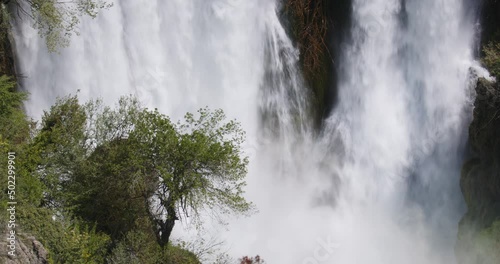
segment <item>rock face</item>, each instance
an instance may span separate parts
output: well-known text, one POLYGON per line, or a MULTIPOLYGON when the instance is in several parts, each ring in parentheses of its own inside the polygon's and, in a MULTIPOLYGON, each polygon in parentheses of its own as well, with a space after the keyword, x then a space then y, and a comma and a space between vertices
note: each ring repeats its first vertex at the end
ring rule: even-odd
POLYGON ((462 169, 461 187, 468 209, 466 214, 461 221, 457 245, 457 254, 459 263, 497 263, 486 260, 495 256, 484 256, 483 249, 499 238, 493 237, 488 237, 487 231, 495 222, 500 220, 500 85, 483 79, 479 79, 476 90, 477 94, 474 111, 474 118, 469 129, 469 143, 474 157, 465 163, 462 169))
MULTIPOLYGON (((496 76, 497 83, 480 78, 477 83, 473 120, 469 129, 469 144, 472 157, 463 165, 461 179, 461 187, 468 210, 461 220, 456 248, 458 262, 462 264, 469 264, 482 263, 487 264, 500 263, 500 76, 496 76)), ((482 28, 481 43, 483 52, 482 57, 487 56, 490 63, 486 63, 486 66, 497 67, 500 51, 494 51, 498 54, 487 54, 483 49, 493 43, 500 43, 500 0, 484 0, 482 4, 481 22, 482 28)))
POLYGON ((500 0, 482 0, 481 3, 482 3, 481 22, 481 26, 482 30, 481 39, 482 44, 486 44, 493 40, 500 40, 500 29, 499 31, 500 23, 500 0))
POLYGON ((316 126, 320 126, 325 118, 329 116, 330 111, 334 108, 337 99, 337 79, 338 65, 341 49, 341 44, 344 38, 348 35, 351 12, 352 0, 338 0, 334 1, 326 0, 283 0, 283 6, 284 16, 287 18, 283 21, 297 46, 300 52, 300 64, 302 72, 306 82, 312 91, 312 111, 316 126))
POLYGON ((31 237, 23 238, 17 237, 15 241, 16 241, 16 257, 12 257, 7 254, 7 243, 4 241, 0 242, 1 255, 0 256, 0 263, 5 264, 48 264, 48 252, 40 242, 33 237, 29 236, 31 237))
POLYGON ((480 79, 476 89, 477 95, 475 103, 474 118, 469 130, 469 139, 474 157, 465 163, 462 170, 461 185, 465 200, 468 206, 468 211, 462 222, 466 222, 475 228, 482 229, 489 226, 500 217, 500 84, 491 82, 484 79, 480 79))

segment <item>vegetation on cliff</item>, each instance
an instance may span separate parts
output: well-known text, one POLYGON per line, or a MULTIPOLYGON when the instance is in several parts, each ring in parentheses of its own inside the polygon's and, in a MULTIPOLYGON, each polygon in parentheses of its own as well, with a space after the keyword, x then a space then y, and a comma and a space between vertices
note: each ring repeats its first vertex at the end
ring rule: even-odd
POLYGON ((329 19, 327 15, 326 1, 298 0, 288 0, 284 2, 284 10, 286 15, 290 22, 289 27, 292 37, 297 44, 300 54, 300 64, 304 78, 313 91, 313 106, 316 123, 319 123, 321 118, 325 115, 327 92, 329 84, 329 76, 333 61, 328 45, 327 35, 330 23, 329 19))
POLYGON ((325 74, 327 69, 324 66, 324 61, 328 56, 328 49, 326 40, 328 27, 325 4, 323 1, 301 0, 288 0, 285 5, 285 11, 289 14, 291 21, 291 30, 300 51, 300 57, 303 68, 303 73, 306 79, 311 81, 325 74))
MULTIPOLYGON (((144 108, 133 98, 123 98, 115 109, 102 106, 98 100, 81 105, 75 96, 59 99, 53 107, 45 113, 39 126, 29 120, 19 108, 26 94, 14 92, 14 83, 4 76, 1 80, 0 92, 2 100, 0 105, 1 139, 2 151, 15 151, 17 156, 17 190, 19 227, 24 231, 35 235, 48 250, 51 263, 200 263, 195 254, 171 244, 170 235, 177 220, 189 217, 191 222, 196 222, 201 211, 209 212, 220 221, 225 214, 233 213, 244 214, 251 212, 252 206, 242 196, 247 164, 240 147, 245 135, 236 121, 226 121, 222 111, 202 109, 196 115, 187 114, 184 121, 175 123, 157 111, 144 108)), ((7 192, 1 192, 2 207, 6 204, 7 192)))
POLYGON ((312 115, 317 126, 321 126, 322 122, 329 114, 335 106, 337 98, 337 79, 341 66, 337 64, 341 55, 341 47, 344 39, 349 36, 350 21, 352 11, 351 9, 352 5, 351 1, 345 0, 333 1, 321 0, 317 1, 311 0, 282 0, 283 6, 283 12, 285 16, 284 24, 300 52, 300 66, 306 83, 312 91, 312 115))

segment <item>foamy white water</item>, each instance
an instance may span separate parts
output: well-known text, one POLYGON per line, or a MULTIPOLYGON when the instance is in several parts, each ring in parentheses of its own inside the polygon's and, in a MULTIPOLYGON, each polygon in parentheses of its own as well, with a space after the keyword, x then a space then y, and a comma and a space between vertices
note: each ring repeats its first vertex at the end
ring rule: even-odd
POLYGON ((459 188, 460 169, 470 107, 469 69, 473 61, 471 48, 474 34, 471 22, 464 19, 463 1, 404 1, 390 0, 370 1, 354 0, 353 5, 352 41, 345 43, 341 65, 343 72, 339 85, 339 105, 328 121, 325 137, 338 133, 345 145, 345 155, 340 161, 341 167, 338 174, 343 185, 334 219, 340 219, 334 235, 343 247, 335 253, 331 263, 453 263, 457 224, 464 209, 459 188))
POLYGON ((100 97, 108 104, 114 103, 121 95, 134 94, 148 106, 157 108, 176 119, 185 113, 205 106, 224 109, 229 117, 239 119, 248 133, 247 151, 251 158, 247 197, 256 203, 260 213, 250 218, 231 220, 228 231, 219 236, 226 241, 229 253, 235 257, 260 254, 270 263, 454 263, 453 249, 458 221, 464 210, 458 185, 462 151, 470 109, 469 67, 473 64, 472 48, 474 32, 472 22, 464 17, 463 0, 353 0, 351 37, 344 43, 340 62, 339 101, 318 137, 312 133, 308 91, 297 67, 298 53, 276 16, 276 2, 269 0, 120 0, 94 20, 84 20, 80 28, 81 36, 73 38, 70 47, 57 54, 48 54, 43 42, 26 22, 16 23, 16 44, 20 73, 26 76, 21 85, 32 94, 26 107, 30 115, 37 117, 54 102, 56 97, 79 91, 81 100, 100 97))

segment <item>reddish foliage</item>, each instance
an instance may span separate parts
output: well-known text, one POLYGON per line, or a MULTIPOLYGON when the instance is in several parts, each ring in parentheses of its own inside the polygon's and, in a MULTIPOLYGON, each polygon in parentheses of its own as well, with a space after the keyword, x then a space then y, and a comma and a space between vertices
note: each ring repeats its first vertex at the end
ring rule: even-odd
POLYGON ((258 255, 254 257, 252 257, 244 256, 243 258, 239 259, 240 263, 241 264, 263 264, 265 263, 263 259, 258 255))

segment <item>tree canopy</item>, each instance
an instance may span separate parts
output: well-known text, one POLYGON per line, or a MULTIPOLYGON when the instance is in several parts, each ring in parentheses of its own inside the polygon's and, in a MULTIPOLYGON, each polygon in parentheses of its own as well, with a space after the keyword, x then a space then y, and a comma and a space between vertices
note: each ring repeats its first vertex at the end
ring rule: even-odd
MULTIPOLYGON (((74 34, 79 35, 78 27, 83 16, 88 16, 92 18, 96 17, 100 10, 111 7, 113 5, 103 0, 73 0, 69 1, 47 0, 13 0, 15 9, 18 14, 23 14, 32 20, 34 28, 38 30, 40 36, 46 40, 47 48, 51 51, 56 51, 63 47, 69 46, 70 38, 74 34)), ((3 3, 8 2, 11 0, 4 0, 3 3)))
POLYGON ((175 221, 182 217, 192 216, 196 219, 201 209, 209 209, 216 218, 218 213, 228 213, 232 212, 243 213, 248 212, 252 207, 242 196, 242 188, 245 184, 243 180, 246 175, 247 159, 241 157, 240 145, 244 139, 244 134, 237 122, 231 121, 224 123, 225 116, 221 110, 211 112, 206 109, 200 109, 198 118, 191 114, 186 114, 184 123, 174 124, 165 116, 160 114, 156 111, 143 111, 140 115, 135 129, 130 135, 129 140, 136 142, 142 151, 136 154, 151 164, 150 173, 158 176, 159 182, 152 199, 149 200, 152 220, 158 229, 158 240, 161 246, 167 243, 175 221))
POLYGON ((242 197, 248 161, 240 148, 245 136, 238 122, 233 120, 227 121, 222 110, 200 109, 196 115, 187 113, 183 121, 174 123, 166 116, 157 111, 142 108, 134 98, 123 98, 115 109, 104 107, 96 101, 81 106, 75 96, 59 100, 44 116, 40 132, 34 142, 43 145, 45 162, 37 171, 54 192, 47 194, 45 203, 68 208, 76 215, 91 223, 96 223, 98 229, 118 239, 137 227, 138 223, 149 223, 161 248, 167 245, 173 228, 177 220, 190 217, 196 224, 202 211, 220 220, 228 213, 244 214, 251 211, 252 205, 242 197))
MULTIPOLYGON (((98 100, 81 104, 76 96, 61 97, 43 116, 38 124, 28 118, 21 109, 22 102, 28 95, 14 91, 14 83, 9 78, 1 77, 0 84, 0 112, 0 147, 4 152, 15 151, 17 156, 16 198, 20 208, 17 216, 21 230, 37 237, 49 251, 49 263, 200 263, 199 258, 182 246, 171 242, 170 235, 177 221, 189 218, 190 223, 198 224, 207 215, 223 221, 226 214, 251 214, 253 206, 242 197, 248 161, 241 148, 245 135, 237 121, 227 119, 221 110, 200 109, 196 114, 188 114, 180 121, 174 122, 158 111, 142 107, 138 101, 131 97, 123 97, 115 107, 106 107, 98 100)), ((6 185, 2 184, 4 191, 0 194, 1 207, 5 210, 7 196, 6 185)), ((0 159, 6 164, 6 155, 2 155, 0 159)), ((6 183, 6 179, 2 177, 1 182, 6 183)), ((5 221, 3 213, 0 218, 5 221)))

